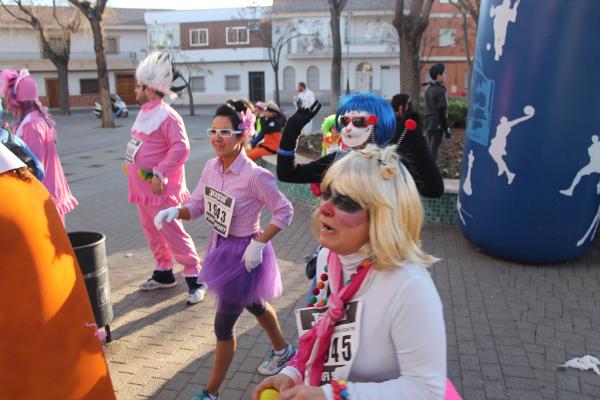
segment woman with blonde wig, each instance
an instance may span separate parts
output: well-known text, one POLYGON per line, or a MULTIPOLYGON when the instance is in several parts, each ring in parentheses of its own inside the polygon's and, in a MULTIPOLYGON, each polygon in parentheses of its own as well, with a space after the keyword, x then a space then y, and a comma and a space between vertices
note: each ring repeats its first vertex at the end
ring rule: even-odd
POLYGON ((452 384, 446 385, 446 338, 441 300, 426 267, 438 260, 420 249, 420 235, 423 218, 423 211, 416 185, 411 176, 399 160, 394 146, 381 149, 369 144, 365 149, 352 151, 329 168, 321 184, 321 204, 315 215, 318 225, 319 242, 323 247, 317 259, 317 284, 308 308, 296 311, 300 339, 298 353, 279 374, 263 380, 254 390, 252 399, 257 400, 262 390, 273 389, 279 392, 279 400, 322 399, 332 400, 395 399, 449 399, 448 392, 455 394, 452 384))

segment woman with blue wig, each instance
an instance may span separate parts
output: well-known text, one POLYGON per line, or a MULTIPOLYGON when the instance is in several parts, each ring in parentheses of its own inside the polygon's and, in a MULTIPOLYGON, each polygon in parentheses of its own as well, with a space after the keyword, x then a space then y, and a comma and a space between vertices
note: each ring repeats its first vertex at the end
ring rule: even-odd
MULTIPOLYGON (((443 192, 443 184, 439 173, 431 179, 424 172, 429 169, 429 162, 424 169, 418 158, 411 154, 406 154, 401 143, 394 139, 403 138, 406 133, 404 124, 398 125, 395 112, 385 99, 372 93, 357 93, 348 97, 341 103, 336 112, 337 129, 341 132, 343 145, 350 148, 362 148, 371 142, 381 147, 392 144, 398 144, 398 150, 402 160, 418 183, 418 187, 420 194, 429 197, 439 197, 443 192)), ((344 152, 331 153, 311 162, 304 164, 296 164, 295 159, 296 142, 304 125, 312 119, 320 110, 321 104, 317 101, 309 108, 301 108, 287 121, 280 144, 277 163, 277 173, 279 180, 292 183, 320 183, 326 171, 344 152)))

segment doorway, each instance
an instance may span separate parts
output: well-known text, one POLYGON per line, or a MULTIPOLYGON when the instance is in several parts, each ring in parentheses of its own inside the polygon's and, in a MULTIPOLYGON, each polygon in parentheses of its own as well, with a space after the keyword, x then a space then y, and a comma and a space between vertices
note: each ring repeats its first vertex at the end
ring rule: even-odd
POLYGON ((46 95, 48 103, 48 107, 55 108, 59 107, 60 101, 59 102, 60 96, 60 88, 59 79, 55 78, 46 78, 45 83, 46 95))
POLYGON ((265 101, 265 91, 264 72, 249 72, 249 100, 253 103, 260 101, 265 101))
POLYGON ((135 80, 134 75, 129 73, 130 74, 115 74, 116 86, 116 90, 117 94, 121 97, 126 104, 135 104, 136 101, 135 96, 135 80))
POLYGON ((359 64, 356 68, 356 91, 361 92, 371 92, 373 88, 373 69, 371 65, 363 62, 359 64))

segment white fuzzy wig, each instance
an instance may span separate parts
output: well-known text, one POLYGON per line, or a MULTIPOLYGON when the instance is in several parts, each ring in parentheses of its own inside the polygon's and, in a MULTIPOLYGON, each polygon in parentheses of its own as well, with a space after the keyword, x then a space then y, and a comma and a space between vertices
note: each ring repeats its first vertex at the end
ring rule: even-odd
POLYGON ((178 96, 170 90, 173 79, 173 73, 171 60, 171 56, 167 53, 153 52, 146 57, 138 66, 136 70, 136 79, 139 84, 144 85, 152 89, 162 93, 171 100, 178 96))

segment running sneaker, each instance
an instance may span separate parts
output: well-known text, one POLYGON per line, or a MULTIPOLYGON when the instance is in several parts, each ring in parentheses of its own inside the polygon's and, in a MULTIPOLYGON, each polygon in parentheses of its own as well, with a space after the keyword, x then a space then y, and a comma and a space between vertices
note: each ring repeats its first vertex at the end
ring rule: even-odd
POLYGON ((164 289, 173 287, 177 285, 177 282, 173 274, 172 270, 154 270, 152 277, 147 280, 147 281, 140 285, 139 289, 143 291, 149 291, 159 289, 164 289))
POLYGON ((188 294, 187 304, 190 305, 196 304, 204 300, 205 294, 206 294, 206 290, 205 286, 200 286, 200 287, 193 289, 190 290, 188 294))
POLYGON ((194 396, 192 400, 218 400, 219 398, 218 394, 216 395, 210 395, 207 391, 203 389, 202 391, 195 396, 194 396))
POLYGON ((297 351, 296 347, 289 345, 285 352, 281 355, 276 354, 273 348, 269 353, 268 358, 257 368, 257 372, 262 375, 272 376, 278 373, 285 367, 292 357, 294 357, 297 351))

